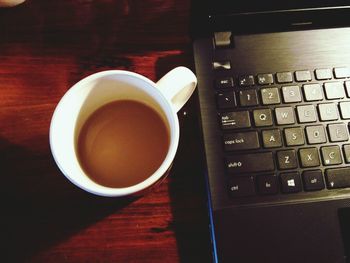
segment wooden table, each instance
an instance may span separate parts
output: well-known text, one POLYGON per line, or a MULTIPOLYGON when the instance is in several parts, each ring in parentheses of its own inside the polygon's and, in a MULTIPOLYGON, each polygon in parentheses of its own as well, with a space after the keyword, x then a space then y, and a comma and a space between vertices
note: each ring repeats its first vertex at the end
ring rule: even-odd
POLYGON ((49 147, 48 135, 50 120, 56 105, 65 92, 76 82, 89 74, 108 69, 125 69, 140 73, 155 81, 175 66, 184 65, 193 69, 193 60, 189 26, 190 0, 64 0, 60 1, 28 0, 23 4, 13 8, 0 8, 0 133, 1 219, 0 224, 1 262, 210 262, 210 252, 204 176, 202 171, 203 161, 199 135, 196 94, 179 113, 181 132, 180 144, 170 177, 156 189, 145 196, 134 200, 97 197, 84 192, 71 184, 61 173, 52 158, 49 147))

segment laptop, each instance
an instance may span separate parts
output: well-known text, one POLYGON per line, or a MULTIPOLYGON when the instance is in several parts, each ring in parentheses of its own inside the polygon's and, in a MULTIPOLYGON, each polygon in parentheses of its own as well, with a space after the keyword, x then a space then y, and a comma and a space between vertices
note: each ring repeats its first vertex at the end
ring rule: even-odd
POLYGON ((217 0, 213 1, 192 1, 193 44, 199 96, 200 118, 205 156, 213 262, 251 263, 258 262, 278 263, 297 262, 337 263, 350 261, 350 138, 349 130, 350 114, 350 1, 334 0, 263 1, 241 0, 217 0))

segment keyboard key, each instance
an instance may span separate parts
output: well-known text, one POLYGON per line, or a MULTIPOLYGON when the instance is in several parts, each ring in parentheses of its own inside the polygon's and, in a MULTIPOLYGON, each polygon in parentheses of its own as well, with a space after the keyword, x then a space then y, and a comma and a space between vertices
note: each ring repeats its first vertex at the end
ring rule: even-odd
POLYGON ((283 99, 285 103, 301 102, 301 95, 299 86, 283 86, 282 89, 283 99))
POLYGON ((278 187, 277 176, 273 175, 260 175, 262 176, 257 176, 257 180, 258 192, 261 194, 277 194, 278 192, 278 187))
POLYGON ((293 77, 291 72, 279 72, 281 73, 276 73, 277 82, 280 83, 288 83, 293 82, 293 77))
POLYGON ((342 119, 350 119, 350 101, 346 101, 348 102, 340 102, 339 105, 341 115, 342 119))
POLYGON ((339 147, 340 146, 324 146, 326 147, 321 147, 322 158, 323 160, 323 164, 327 166, 330 165, 334 165, 343 163, 342 162, 341 153, 339 147))
POLYGON ((246 128, 251 127, 251 125, 249 113, 248 111, 236 111, 238 112, 233 112, 223 113, 221 116, 221 125, 223 130, 231 129, 246 128))
POLYGON ((342 82, 326 82, 325 84, 324 82, 324 87, 327 100, 328 99, 340 99, 345 97, 345 91, 344 86, 342 82))
POLYGON ((287 146, 293 146, 302 145, 305 143, 303 130, 302 129, 301 127, 295 127, 293 128, 288 128, 284 129, 285 138, 287 146))
POLYGON ((217 93, 217 98, 216 96, 218 108, 220 109, 224 109, 233 108, 237 106, 235 95, 236 94, 232 91, 228 91, 224 92, 221 92, 217 93))
POLYGON ((294 112, 292 107, 282 107, 280 108, 276 108, 275 110, 276 120, 278 125, 282 125, 293 124, 295 123, 295 119, 294 112))
POLYGON ((350 187, 350 167, 345 167, 347 168, 342 168, 328 169, 326 170, 327 186, 329 189, 340 188, 350 187))
POLYGON ((348 98, 349 96, 350 98, 350 81, 345 81, 345 86, 348 98))
POLYGON ((322 104, 319 104, 318 107, 320 118, 321 121, 325 121, 336 120, 339 118, 336 104, 332 103, 326 103, 322 104))
POLYGON ((269 109, 257 109, 259 110, 254 110, 253 113, 254 122, 256 127, 262 127, 271 126, 273 125, 272 114, 271 110, 269 109))
POLYGON ((267 152, 263 153, 256 153, 244 154, 232 155, 226 158, 226 166, 229 173, 235 174, 255 172, 273 171, 275 167, 272 152, 267 152))
POLYGON ((257 93, 255 89, 251 89, 247 90, 243 90, 239 92, 240 104, 242 106, 254 106, 258 105, 258 98, 257 93))
POLYGON ((263 130, 262 133, 262 139, 264 148, 272 148, 281 147, 282 145, 282 140, 281 135, 279 129, 273 129, 271 130, 263 130))
POLYGON ((306 70, 302 70, 304 71, 296 71, 295 73, 295 77, 296 81, 301 82, 307 81, 311 81, 312 79, 312 77, 310 71, 306 70))
POLYGON ((332 71, 328 68, 323 68, 321 69, 316 69, 315 71, 315 75, 317 80, 325 80, 332 79, 332 71))
POLYGON ((329 137, 331 142, 337 142, 346 141, 349 139, 348 132, 348 127, 343 123, 337 123, 335 124, 329 124, 328 127, 329 137))
POLYGON ((350 144, 347 144, 343 146, 344 156, 345 161, 346 163, 350 163, 350 144))
POLYGON ((294 169, 298 167, 297 163, 297 159, 295 150, 284 150, 282 151, 278 151, 277 153, 277 157, 278 165, 279 169, 294 169))
POLYGON ((250 149, 258 149, 260 146, 258 135, 259 134, 255 131, 251 131, 247 132, 233 133, 223 135, 224 147, 225 151, 245 150, 250 149))
POLYGON ((258 74, 257 79, 258 77, 258 84, 263 85, 273 84, 274 83, 273 76, 272 74, 258 74))
POLYGON ((255 80, 253 75, 243 75, 245 76, 240 76, 239 79, 239 85, 242 86, 251 86, 255 85, 255 80))
POLYGON ((299 122, 302 123, 316 122, 317 119, 316 114, 316 110, 314 105, 305 105, 301 106, 297 106, 297 111, 299 122))
POLYGON ((315 167, 320 165, 320 160, 317 148, 304 148, 299 150, 299 155, 302 167, 315 167))
POLYGON ((232 33, 229 31, 223 31, 221 32, 215 32, 214 35, 214 39, 215 47, 218 48, 226 48, 231 46, 231 41, 232 33))
POLYGON ((231 62, 229 61, 214 61, 212 64, 214 70, 227 70, 231 69, 231 62))
POLYGON ((306 102, 307 101, 316 101, 323 100, 323 94, 321 85, 317 83, 312 83, 314 84, 307 84, 303 85, 304 94, 306 102))
POLYGON ((302 189, 300 177, 298 172, 292 172, 288 173, 281 173, 280 176, 282 192, 285 193, 291 193, 300 192, 302 189))
POLYGON ((335 78, 345 78, 350 77, 350 69, 346 67, 337 67, 339 68, 334 68, 334 72, 335 78))
POLYGON ((315 144, 326 143, 326 138, 325 131, 323 125, 319 125, 315 126, 307 126, 306 129, 306 136, 309 144, 315 144))
POLYGON ((265 89, 261 89, 262 104, 265 105, 277 104, 281 103, 279 92, 278 88, 263 88, 265 89))
POLYGON ((224 89, 233 88, 234 86, 234 82, 232 77, 222 77, 224 78, 220 78, 216 80, 216 88, 220 89, 224 89))
POLYGON ((248 177, 235 177, 229 180, 229 190, 231 197, 242 197, 251 196, 255 194, 255 186, 254 179, 253 175, 248 177))
POLYGON ((306 191, 310 191, 321 190, 325 188, 323 176, 321 170, 310 170, 308 171, 304 171, 302 175, 304 184, 304 188, 306 191))

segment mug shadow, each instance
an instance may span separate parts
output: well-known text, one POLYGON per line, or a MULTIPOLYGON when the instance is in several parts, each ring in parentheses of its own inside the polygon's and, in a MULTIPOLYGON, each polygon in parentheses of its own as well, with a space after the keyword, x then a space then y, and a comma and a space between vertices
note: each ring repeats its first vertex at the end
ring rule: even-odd
POLYGON ((81 190, 71 184, 61 175, 52 158, 50 152, 39 154, 33 152, 20 146, 12 144, 0 137, 0 150, 1 184, 0 193, 2 198, 1 207, 0 223, 1 262, 27 262, 38 253, 66 239, 85 228, 133 202, 137 198, 117 199, 96 197, 81 190))
MULTIPOLYGON (((203 170, 204 158, 203 151, 201 147, 199 122, 198 113, 198 105, 197 92, 196 90, 190 99, 178 113, 180 128, 180 142, 171 172, 169 178, 169 192, 171 200, 171 207, 174 220, 172 227, 175 233, 178 247, 178 251, 181 262, 211 262, 211 253, 209 229, 209 221, 206 203, 207 198, 206 193, 206 184, 203 170)), ((169 71, 179 65, 190 65, 189 67, 193 69, 192 61, 187 60, 192 57, 190 51, 185 51, 189 53, 176 56, 169 56, 159 59, 156 64, 157 80, 169 71)))

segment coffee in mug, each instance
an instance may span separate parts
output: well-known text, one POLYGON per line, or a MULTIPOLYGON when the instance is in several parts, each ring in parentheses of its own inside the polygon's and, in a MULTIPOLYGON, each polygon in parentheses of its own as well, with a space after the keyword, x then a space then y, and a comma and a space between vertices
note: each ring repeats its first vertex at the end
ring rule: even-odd
POLYGON ((100 108, 90 115, 82 127, 78 137, 77 150, 79 161, 83 169, 90 178, 97 183, 109 187, 114 187, 119 188, 132 186, 143 181, 155 172, 164 160, 168 151, 170 141, 169 134, 169 128, 165 121, 157 112, 150 107, 140 102, 131 100, 121 100, 108 103, 100 108))

